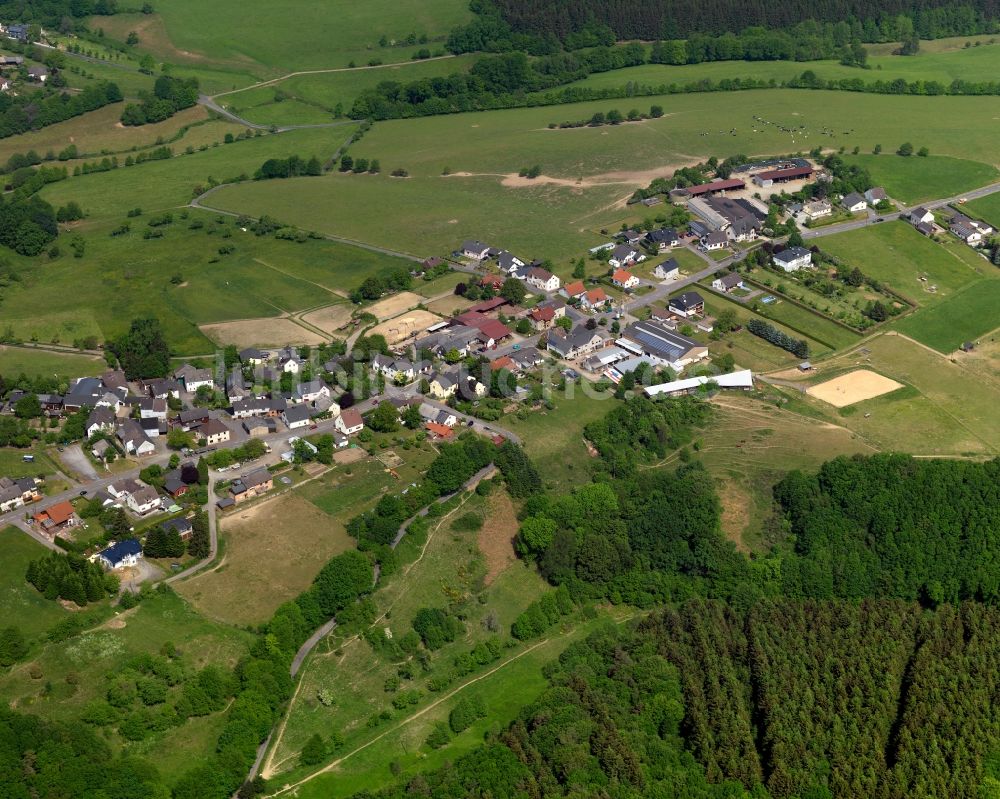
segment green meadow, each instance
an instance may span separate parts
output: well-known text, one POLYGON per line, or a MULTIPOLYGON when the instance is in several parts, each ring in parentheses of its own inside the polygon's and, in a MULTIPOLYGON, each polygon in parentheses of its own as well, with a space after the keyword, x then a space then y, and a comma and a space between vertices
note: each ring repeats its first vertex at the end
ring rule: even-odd
POLYGON ((133 29, 140 35, 140 46, 161 59, 220 70, 249 71, 261 77, 274 77, 292 70, 344 67, 351 59, 362 65, 375 58, 385 61, 407 61, 420 46, 437 49, 451 29, 472 17, 465 0, 432 0, 395 2, 377 0, 361 3, 338 0, 324 3, 296 0, 254 6, 253 13, 247 13, 246 4, 237 0, 217 0, 207 3, 196 0, 172 0, 156 5, 156 15, 119 15, 91 20, 121 40, 133 29), (427 45, 380 48, 379 41, 384 34, 389 40, 402 40, 412 33, 432 40, 427 45))
POLYGON ((106 367, 105 361, 101 358, 89 355, 82 355, 27 348, 0 345, 0 375, 15 376, 20 374, 48 376, 55 374, 70 378, 100 374, 106 367))
POLYGON ((991 163, 998 160, 993 118, 1000 115, 1000 98, 879 96, 839 92, 767 90, 733 93, 679 95, 380 122, 351 151, 355 157, 379 158, 383 172, 377 176, 335 175, 225 187, 211 196, 212 207, 287 218, 295 212, 304 227, 419 254, 451 251, 462 238, 477 237, 534 256, 563 260, 603 240, 595 231, 621 215, 622 202, 637 188, 681 165, 714 155, 804 152, 816 144, 871 150, 876 143, 893 149, 922 129, 917 146, 928 146, 935 155, 963 156, 959 181, 955 162, 932 159, 886 159, 892 168, 907 171, 903 192, 937 197, 993 179, 994 170, 968 161, 991 163), (587 119, 597 110, 646 108, 655 101, 667 111, 662 119, 595 128, 549 130, 547 124, 565 119, 587 119), (786 125, 806 125, 796 134, 783 133, 774 125, 755 127, 755 114, 786 125), (533 183, 506 178, 536 163, 544 175, 533 183), (388 173, 397 167, 408 170, 408 179, 391 178, 388 173), (831 127, 838 132, 834 137, 818 136, 818 130, 831 127))
POLYGON ((875 184, 883 186, 891 198, 909 206, 928 200, 953 197, 971 189, 995 182, 999 174, 996 168, 989 164, 949 156, 907 157, 884 153, 879 155, 870 154, 844 155, 845 161, 868 170, 875 184))

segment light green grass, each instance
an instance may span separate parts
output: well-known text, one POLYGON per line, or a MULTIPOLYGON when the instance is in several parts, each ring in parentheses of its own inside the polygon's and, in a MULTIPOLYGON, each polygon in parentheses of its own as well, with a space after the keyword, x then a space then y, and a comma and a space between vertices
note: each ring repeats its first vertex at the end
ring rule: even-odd
MULTIPOLYGON (((209 4, 188 0, 172 0, 159 6, 152 19, 137 15, 120 18, 96 18, 92 20, 122 40, 129 30, 138 30, 142 48, 154 53, 159 58, 183 64, 246 71, 272 78, 275 71, 343 67, 352 59, 363 65, 375 57, 384 61, 407 60, 418 47, 381 48, 377 43, 382 35, 399 40, 411 33, 424 34, 433 39, 445 36, 451 29, 472 16, 462 0, 392 3, 382 0, 364 3, 337 2, 318 4, 301 0, 292 0, 269 6, 256 7, 248 14, 245 4, 232 0, 219 0, 209 4)), ((434 49, 441 44, 422 45, 434 49)))
POLYGON ((51 376, 55 374, 70 378, 100 374, 106 367, 104 360, 94 356, 69 354, 35 349, 0 345, 0 374, 13 379, 22 373, 32 376, 51 376))
MULTIPOLYGON (((922 157, 902 157, 894 154, 870 155, 844 155, 845 161, 868 170, 875 184, 884 186, 889 196, 911 206, 922 201, 956 196, 965 191, 995 182, 999 173, 992 165, 958 158, 937 156, 922 157)), ((914 138, 920 137, 915 131, 914 138)))
POLYGON ((453 292, 455 287, 460 283, 470 281, 469 275, 458 272, 453 272, 441 276, 430 281, 419 281, 414 284, 414 290, 421 295, 428 298, 436 297, 447 292, 453 292))
POLYGON ((995 227, 1000 226, 1000 192, 978 199, 970 201, 964 206, 963 211, 974 217, 980 217, 995 227))
POLYGON ((361 93, 374 88, 384 81, 403 83, 465 72, 479 59, 479 55, 464 55, 457 57, 386 65, 381 67, 346 69, 324 73, 296 75, 269 85, 240 91, 222 96, 217 100, 226 108, 242 117, 264 124, 273 122, 293 124, 293 117, 289 115, 289 101, 298 100, 313 110, 309 122, 328 122, 339 103, 344 113, 349 112, 354 101, 361 93), (290 98, 277 103, 276 97, 280 92, 290 98))
POLYGON ((857 266, 862 272, 884 282, 901 295, 922 306, 929 306, 939 303, 959 289, 978 279, 977 271, 973 264, 941 245, 921 235, 906 222, 889 222, 884 224, 825 237, 819 243, 820 247, 851 267, 857 266), (935 291, 929 290, 933 286, 937 287, 935 291))
POLYGON ((349 292, 369 276, 400 263, 398 259, 319 238, 297 243, 242 232, 228 216, 218 225, 214 214, 192 210, 185 221, 177 211, 162 239, 143 240, 150 213, 130 220, 132 233, 112 238, 108 232, 125 221, 124 214, 112 222, 87 222, 81 227, 86 243, 86 253, 80 260, 67 253, 26 273, 30 276, 5 290, 3 329, 10 325, 21 339, 68 343, 87 334, 106 341, 127 329, 132 319, 145 313, 159 317, 173 352, 179 355, 208 354, 215 348, 197 326, 236 319, 269 317, 340 301, 339 292, 349 292), (236 247, 232 254, 220 256, 217 250, 224 245, 236 247), (206 223, 201 230, 188 229, 194 219, 206 223), (179 286, 170 281, 176 274, 183 280, 179 286), (36 314, 37 307, 46 307, 47 314, 36 314))
POLYGON ((963 342, 972 341, 1000 326, 1000 318, 997 314, 997 309, 1000 305, 1000 280, 981 280, 970 285, 953 295, 946 301, 921 310, 898 322, 895 326, 899 331, 943 353, 954 352, 963 342))
MULTIPOLYGON (((3 553, 0 563, 0 615, 3 619, 2 626, 15 625, 31 641, 38 639, 57 622, 66 617, 67 613, 57 602, 47 600, 24 579, 30 561, 44 556, 50 551, 29 537, 24 531, 14 527, 0 528, 0 549, 3 553)), ((7 474, 1 464, 0 473, 7 474)))
POLYGON ((757 303, 756 307, 758 315, 766 319, 776 321, 797 332, 798 336, 804 336, 820 343, 829 349, 836 350, 853 345, 859 340, 859 335, 823 317, 784 298, 779 294, 775 294, 777 301, 770 304, 757 303))
MULTIPOLYGON (((379 158, 384 173, 375 178, 339 175, 227 187, 210 198, 217 207, 282 217, 297 211, 304 226, 420 254, 451 251, 463 238, 475 237, 520 252, 523 257, 550 257, 558 264, 607 239, 596 232, 617 217, 615 205, 657 175, 669 175, 675 167, 713 155, 787 153, 818 145, 870 151, 877 142, 892 148, 920 133, 916 146, 928 146, 932 153, 991 163, 995 160, 994 117, 1000 115, 1000 98, 888 96, 835 92, 777 90, 650 97, 536 108, 380 122, 350 151, 356 157, 379 158), (548 123, 589 117, 595 112, 635 105, 643 109, 654 103, 664 106, 665 117, 641 123, 567 130, 548 130, 548 123), (509 188, 501 185, 502 177, 538 163, 544 175, 570 181, 569 185, 536 184, 509 188), (807 127, 794 137, 772 125, 754 133, 754 116, 763 114, 772 122, 807 127), (395 168, 406 168, 411 177, 404 181, 387 176, 395 168), (818 136, 823 127, 838 131, 834 137, 818 136), (442 177, 444 169, 474 175, 442 177)), ((939 173, 911 186, 914 193, 934 192, 939 173)))

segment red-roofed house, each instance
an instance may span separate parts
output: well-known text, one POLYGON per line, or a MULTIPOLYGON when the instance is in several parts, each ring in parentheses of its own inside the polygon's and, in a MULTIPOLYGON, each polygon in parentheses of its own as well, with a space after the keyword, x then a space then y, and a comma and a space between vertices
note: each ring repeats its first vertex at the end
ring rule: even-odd
POLYGON ((71 502, 63 501, 54 504, 34 515, 34 520, 47 532, 54 533, 61 529, 75 526, 80 521, 71 502))
POLYGON ((617 269, 612 276, 612 283, 616 286, 623 289, 630 289, 638 286, 640 281, 637 277, 627 270, 621 269, 617 269))
POLYGON ((592 309, 602 305, 608 301, 608 297, 602 288, 598 287, 585 293, 581 300, 581 307, 588 309, 592 309))
POLYGON ((555 309, 551 306, 547 307, 535 307, 530 313, 530 318, 535 329, 540 330, 546 329, 553 324, 555 317, 555 309))
POLYGON ((564 291, 567 297, 571 299, 579 297, 586 293, 586 290, 583 281, 575 281, 565 286, 564 291))
POLYGON ((354 408, 347 408, 342 411, 335 421, 335 427, 346 435, 351 435, 360 432, 364 427, 364 422, 360 413, 354 408))
POLYGON ((490 366, 491 370, 498 371, 502 369, 506 369, 509 371, 514 371, 518 368, 509 356, 505 355, 490 362, 490 366))
POLYGON ((487 347, 495 347, 500 341, 511 336, 511 331, 507 326, 497 320, 487 319, 486 321, 478 325, 479 333, 478 339, 487 347))
POLYGON ((492 287, 494 291, 499 291, 502 287, 505 279, 498 275, 487 275, 480 280, 480 285, 484 287, 492 287))
POLYGON ((444 425, 434 422, 426 422, 425 427, 431 434, 440 439, 447 439, 453 436, 453 429, 444 425))

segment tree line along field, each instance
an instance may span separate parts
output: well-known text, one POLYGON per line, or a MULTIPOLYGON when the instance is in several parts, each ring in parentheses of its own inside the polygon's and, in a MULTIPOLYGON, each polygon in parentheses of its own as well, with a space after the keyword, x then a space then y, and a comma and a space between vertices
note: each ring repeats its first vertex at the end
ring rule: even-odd
POLYGON ((18 266, 21 279, 3 291, 3 327, 24 340, 68 344, 90 335, 104 341, 125 331, 134 317, 147 314, 159 317, 172 351, 178 355, 205 355, 217 347, 198 327, 233 320, 277 317, 336 302, 370 276, 400 264, 399 259, 327 240, 285 241, 240 230, 235 219, 193 209, 173 211, 173 223, 156 228, 165 232, 162 238, 144 240, 149 219, 163 214, 144 211, 142 216, 111 221, 87 221, 79 228, 86 244, 83 258, 76 258, 68 248, 57 258, 18 266), (111 232, 127 221, 132 227, 126 235, 110 236, 111 232), (34 312, 41 302, 48 310, 43 316, 34 312), (232 252, 221 256, 218 250, 232 247, 232 252))
POLYGON ((479 55, 463 55, 441 59, 387 64, 379 67, 346 69, 308 74, 299 74, 265 85, 223 94, 215 99, 225 108, 242 117, 261 124, 279 123, 288 124, 293 120, 285 117, 289 102, 301 101, 296 113, 306 114, 306 108, 312 115, 299 117, 303 123, 320 123, 329 121, 331 114, 339 104, 345 114, 349 112, 356 97, 364 91, 375 88, 381 81, 394 81, 402 83, 464 72, 479 59, 479 55), (281 95, 287 95, 287 99, 276 100, 281 95))
POLYGON ((466 3, 459 0, 393 3, 382 0, 356 4, 343 0, 319 5, 302 0, 292 0, 247 14, 245 6, 235 0, 222 0, 207 5, 191 0, 174 0, 159 7, 154 15, 119 15, 94 18, 90 21, 122 41, 130 30, 138 31, 144 48, 163 60, 217 69, 250 71, 264 79, 296 70, 344 67, 352 59, 363 65, 376 56, 384 61, 407 61, 419 47, 379 48, 379 37, 401 40, 413 33, 441 41, 454 27, 472 18, 466 3))
MULTIPOLYGON (((635 189, 682 166, 713 155, 797 152, 817 146, 871 149, 880 142, 886 150, 910 139, 937 154, 991 164, 996 158, 992 118, 1000 114, 1000 98, 881 96, 826 91, 772 90, 640 98, 380 122, 351 151, 353 156, 380 159, 382 176, 329 175, 321 179, 297 179, 224 188, 212 196, 214 206, 254 214, 286 215, 299 208, 305 226, 361 241, 390 245, 382 217, 387 213, 404 222, 391 228, 393 246, 410 252, 449 251, 463 238, 474 236, 535 257, 562 258, 603 241, 592 229, 603 224, 635 189), (549 130, 549 123, 590 118, 597 110, 647 108, 652 103, 662 104, 666 115, 660 119, 594 128, 549 130), (785 126, 805 124, 812 138, 783 133, 773 124, 753 132, 755 114, 785 126), (505 187, 503 180, 534 163, 541 167, 542 178, 505 187), (394 179, 387 173, 399 167, 408 170, 408 179, 394 179), (826 126, 838 132, 832 137, 817 135, 826 126)), ((905 190, 936 197, 959 186, 947 168, 935 168, 920 179, 920 160, 891 157, 886 171, 906 171, 905 190)), ((969 167, 969 189, 990 175, 989 168, 969 167)))

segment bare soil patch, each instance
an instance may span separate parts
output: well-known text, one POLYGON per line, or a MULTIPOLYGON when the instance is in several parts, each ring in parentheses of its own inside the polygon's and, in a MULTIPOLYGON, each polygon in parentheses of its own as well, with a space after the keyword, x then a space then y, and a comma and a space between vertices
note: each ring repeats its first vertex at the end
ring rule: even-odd
POLYGON ((376 326, 370 331, 370 335, 383 335, 390 346, 403 341, 412 336, 418 335, 434 324, 441 321, 441 317, 424 310, 414 310, 395 317, 376 326))
POLYGON ((355 447, 335 452, 333 458, 334 462, 339 464, 346 465, 354 463, 363 460, 367 457, 367 452, 359 447, 355 447))
POLYGON ((351 319, 351 305, 345 304, 332 305, 309 313, 301 317, 304 322, 327 332, 332 333, 347 325, 351 319))
POLYGON ((496 177, 501 179, 501 185, 513 188, 520 188, 543 185, 549 185, 580 189, 609 185, 645 186, 658 177, 667 177, 680 168, 697 164, 697 159, 692 158, 689 162, 673 163, 642 170, 629 170, 611 171, 594 175, 574 178, 564 178, 541 174, 534 178, 528 178, 515 173, 488 173, 454 172, 442 177, 496 177))
POLYGON ((518 528, 515 508, 508 494, 504 491, 492 493, 488 499, 485 523, 478 533, 478 545, 485 558, 487 571, 484 581, 488 586, 516 560, 513 544, 518 528))
POLYGON ((239 347, 270 347, 303 344, 314 345, 325 341, 322 336, 299 325, 285 317, 267 317, 209 324, 200 326, 201 331, 213 341, 222 346, 233 344, 239 347))
POLYGON ((177 590, 207 615, 239 625, 260 623, 270 617, 278 606, 304 590, 330 557, 353 547, 354 542, 341 525, 317 507, 293 491, 245 509, 237 508, 220 524, 226 552, 226 569, 198 575, 178 585, 177 590))
POLYGON ((455 311, 462 312, 466 310, 474 304, 474 302, 463 297, 455 295, 435 300, 426 304, 427 309, 432 312, 444 316, 451 316, 455 311))
POLYGON ((843 407, 877 397, 903 387, 903 384, 870 370, 859 369, 808 388, 809 394, 836 407, 843 407))
POLYGON ((389 319, 422 303, 426 299, 413 292, 402 292, 375 303, 366 310, 381 321, 389 319))

